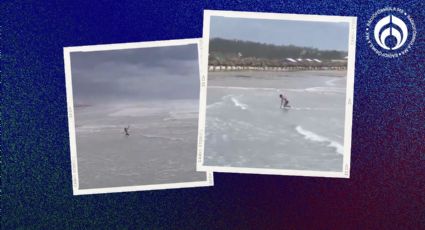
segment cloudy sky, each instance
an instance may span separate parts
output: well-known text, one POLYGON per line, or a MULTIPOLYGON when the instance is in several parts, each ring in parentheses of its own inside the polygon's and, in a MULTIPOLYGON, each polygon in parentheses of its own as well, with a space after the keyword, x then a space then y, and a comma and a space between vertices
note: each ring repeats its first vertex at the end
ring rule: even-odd
POLYGON ((71 52, 71 64, 74 104, 80 104, 130 103, 148 100, 191 99, 195 99, 199 98, 199 83, 198 52, 196 43, 190 45, 116 50, 88 52, 71 52))
POLYGON ((236 18, 217 16, 212 16, 210 23, 210 38, 218 38, 234 39, 258 42, 279 45, 291 45, 307 47, 311 47, 324 50, 333 50, 348 51, 349 22, 316 22, 300 21, 280 20, 258 19, 236 18))

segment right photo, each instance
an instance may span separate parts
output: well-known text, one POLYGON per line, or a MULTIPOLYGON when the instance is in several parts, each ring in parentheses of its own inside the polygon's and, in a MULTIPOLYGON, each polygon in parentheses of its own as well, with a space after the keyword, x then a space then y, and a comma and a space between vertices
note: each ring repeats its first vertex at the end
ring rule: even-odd
POLYGON ((204 142, 198 144, 198 170, 212 170, 218 172, 225 172, 332 177, 349 178, 351 138, 352 110, 354 78, 355 40, 356 17, 278 14, 214 11, 204 11, 204 45, 203 68, 206 81, 200 95, 204 98, 202 125, 206 128, 201 132, 204 142))

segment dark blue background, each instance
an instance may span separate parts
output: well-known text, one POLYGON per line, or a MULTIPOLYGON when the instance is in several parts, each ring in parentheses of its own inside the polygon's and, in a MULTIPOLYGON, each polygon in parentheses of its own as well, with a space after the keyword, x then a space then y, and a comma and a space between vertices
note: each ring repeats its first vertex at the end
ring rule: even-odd
POLYGON ((425 55, 425 1, 380 1, 364 3, 360 1, 222 1, 68 1, 8 1, 1 3, 1 84, 2 212, 2 228, 7 229, 21 228, 36 229, 73 229, 96 228, 129 229, 140 228, 203 229, 207 228, 228 229, 262 229, 279 228, 304 229, 414 229, 425 228, 425 55), (351 179, 342 179, 229 174, 215 173, 215 187, 81 196, 72 196, 63 55, 62 48, 68 46, 117 43, 202 37, 202 9, 209 9, 358 16, 354 109, 352 137, 351 179), (377 10, 387 6, 401 7, 414 18, 417 28, 417 39, 411 51, 400 58, 390 59, 377 56, 366 44, 365 33, 367 20, 377 10))

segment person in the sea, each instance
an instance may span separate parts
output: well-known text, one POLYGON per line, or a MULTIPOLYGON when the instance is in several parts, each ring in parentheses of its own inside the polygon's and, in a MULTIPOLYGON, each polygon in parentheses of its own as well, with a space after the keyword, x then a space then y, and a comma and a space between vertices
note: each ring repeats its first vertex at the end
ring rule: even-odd
POLYGON ((125 127, 124 130, 126 136, 127 136, 131 135, 129 133, 129 126, 127 127, 125 127))
POLYGON ((280 108, 283 108, 290 107, 289 104, 289 100, 282 94, 279 95, 279 96, 281 100, 281 104, 280 108))

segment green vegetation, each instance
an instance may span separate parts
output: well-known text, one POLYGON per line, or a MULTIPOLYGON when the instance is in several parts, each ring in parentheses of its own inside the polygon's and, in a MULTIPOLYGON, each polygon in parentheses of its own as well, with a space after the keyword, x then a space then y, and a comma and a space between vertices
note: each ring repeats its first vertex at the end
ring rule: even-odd
POLYGON ((313 48, 305 47, 299 47, 290 45, 286 46, 282 46, 238 40, 230 40, 218 38, 210 39, 209 48, 210 53, 214 53, 218 55, 228 56, 232 56, 237 55, 240 53, 245 57, 250 57, 270 59, 298 58, 321 59, 325 60, 338 59, 342 59, 347 56, 347 52, 338 51, 334 50, 324 50, 324 51, 313 48))
POLYGON ((320 50, 306 47, 286 46, 282 46, 237 40, 229 40, 216 38, 210 40, 209 47, 209 70, 213 71, 218 70, 280 70, 284 71, 289 70, 325 70, 332 69, 339 70, 346 69, 347 65, 346 52, 331 50, 320 50))

